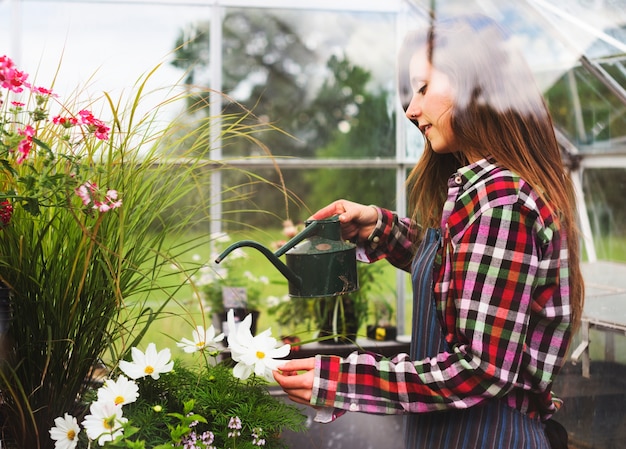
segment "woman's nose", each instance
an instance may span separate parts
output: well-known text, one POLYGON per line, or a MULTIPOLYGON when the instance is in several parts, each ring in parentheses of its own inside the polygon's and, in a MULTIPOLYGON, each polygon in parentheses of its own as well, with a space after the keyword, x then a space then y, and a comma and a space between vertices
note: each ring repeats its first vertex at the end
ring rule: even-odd
POLYGON ((406 110, 406 117, 411 120, 416 120, 421 114, 421 102, 417 95, 413 95, 413 96, 406 110))

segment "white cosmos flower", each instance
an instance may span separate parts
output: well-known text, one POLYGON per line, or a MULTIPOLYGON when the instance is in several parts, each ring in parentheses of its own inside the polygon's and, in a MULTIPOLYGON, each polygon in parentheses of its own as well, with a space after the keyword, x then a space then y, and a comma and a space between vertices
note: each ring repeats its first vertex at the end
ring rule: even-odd
POLYGON ((217 343, 221 342, 224 338, 224 334, 222 333, 216 336, 216 332, 214 326, 210 325, 208 329, 205 330, 203 326, 197 326, 193 333, 192 332, 193 341, 183 337, 180 342, 177 343, 177 346, 183 349, 187 353, 191 353, 204 350, 204 349, 209 348, 217 349, 217 343))
POLYGON ((99 445, 102 446, 108 441, 112 441, 119 436, 123 434, 123 425, 127 422, 127 418, 123 418, 122 406, 107 402, 102 402, 96 401, 91 404, 90 409, 90 414, 86 416, 82 423, 90 440, 97 440, 99 445))
POLYGON ((72 449, 76 448, 78 441, 78 435, 80 431, 76 418, 66 413, 65 413, 64 417, 57 417, 54 421, 55 426, 50 429, 49 432, 52 440, 55 440, 55 449, 72 449))
POLYGON ((249 313, 241 323, 235 323, 234 313, 232 309, 228 311, 227 320, 229 332, 228 337, 228 341, 232 359, 237 362, 233 370, 233 375, 238 378, 242 379, 246 379, 254 372, 256 375, 264 377, 270 381, 273 379, 272 371, 285 362, 274 359, 284 357, 288 355, 290 351, 290 345, 286 344, 280 347, 276 347, 277 340, 271 336, 271 328, 253 337, 250 329, 252 317, 249 313))
POLYGON ((145 354, 135 347, 131 348, 132 362, 124 361, 120 361, 119 367, 126 375, 132 379, 138 379, 146 376, 150 376, 154 379, 159 379, 160 374, 168 372, 172 370, 174 364, 171 360, 171 354, 169 348, 164 349, 158 352, 154 343, 150 343, 147 347, 145 354))
POLYGON ((98 402, 110 402, 116 405, 123 405, 135 402, 139 395, 139 388, 137 384, 123 375, 120 375, 117 380, 108 379, 104 381, 104 385, 97 390, 98 402))

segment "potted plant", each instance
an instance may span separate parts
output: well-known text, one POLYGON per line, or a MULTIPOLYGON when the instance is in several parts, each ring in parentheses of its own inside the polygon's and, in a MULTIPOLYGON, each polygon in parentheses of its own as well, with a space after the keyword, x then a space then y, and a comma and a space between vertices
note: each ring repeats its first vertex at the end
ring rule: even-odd
POLYGON ((314 319, 314 308, 312 300, 308 298, 292 298, 286 294, 281 297, 271 296, 267 298, 267 312, 274 320, 281 330, 281 339, 286 343, 292 344, 292 350, 299 350, 298 344, 302 341, 302 334, 310 332, 313 327, 314 319))
POLYGON ((394 307, 383 297, 378 297, 372 301, 372 307, 375 323, 367 325, 367 337, 370 339, 380 341, 386 341, 395 340, 397 336, 397 328, 393 323, 393 317, 394 307))
POLYGON ((235 266, 248 256, 242 249, 233 250, 229 258, 216 265, 214 261, 219 253, 221 246, 231 241, 230 236, 224 232, 219 234, 211 236, 211 243, 216 251, 211 257, 211 261, 202 265, 196 275, 192 276, 191 280, 198 291, 201 301, 207 305, 208 311, 213 315, 213 324, 219 332, 227 331, 225 324, 228 311, 233 310, 236 320, 242 320, 247 314, 252 314, 252 333, 256 333, 258 319, 260 312, 265 288, 269 283, 269 279, 265 276, 256 276, 250 270, 238 271, 235 266))
MULTIPOLYGON (((0 415, 2 448, 46 449, 54 446, 47 433, 55 418, 66 412, 85 414, 80 402, 102 360, 122 360, 183 286, 178 284, 166 286, 162 276, 181 254, 180 247, 186 244, 203 244, 189 229, 206 219, 207 204, 203 203, 213 168, 203 134, 210 127, 210 116, 190 125, 174 122, 165 127, 159 119, 158 107, 141 116, 137 106, 144 100, 152 71, 140 80, 128 102, 105 95, 102 114, 110 116, 110 123, 95 116, 96 102, 83 103, 79 98, 63 101, 52 90, 27 83, 28 76, 6 56, 0 56, 0 280, 10 291, 10 322, 3 343, 9 342, 0 365, 0 415), (156 304, 149 299, 156 294, 163 298, 156 304)), ((222 127, 223 138, 247 138, 254 130, 222 127)), ((185 99, 183 95, 158 104, 166 104, 185 99)))
POLYGON ((318 335, 321 342, 334 343, 353 343, 358 335, 360 330, 367 320, 372 309, 379 320, 385 313, 391 319, 393 308, 383 299, 384 292, 387 288, 384 282, 382 264, 358 263, 357 268, 360 290, 349 294, 319 300, 314 303, 316 312, 315 317, 320 330, 318 335))

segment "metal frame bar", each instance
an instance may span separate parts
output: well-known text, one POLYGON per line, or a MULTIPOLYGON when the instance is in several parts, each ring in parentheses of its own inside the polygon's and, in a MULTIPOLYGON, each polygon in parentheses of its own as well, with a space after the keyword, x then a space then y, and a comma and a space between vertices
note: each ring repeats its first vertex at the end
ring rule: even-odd
POLYGON ((616 82, 599 63, 592 61, 583 54, 580 59, 582 66, 584 67, 608 88, 625 106, 626 104, 626 89, 616 82))
POLYGON ((15 0, 16 2, 31 3, 47 3, 51 2, 60 3, 115 4, 129 5, 134 4, 173 6, 191 6, 210 7, 217 6, 228 7, 261 8, 300 9, 338 11, 371 12, 398 12, 404 0, 343 0, 339 1, 333 0, 265 0, 261 1, 257 0, 145 0, 15 0))

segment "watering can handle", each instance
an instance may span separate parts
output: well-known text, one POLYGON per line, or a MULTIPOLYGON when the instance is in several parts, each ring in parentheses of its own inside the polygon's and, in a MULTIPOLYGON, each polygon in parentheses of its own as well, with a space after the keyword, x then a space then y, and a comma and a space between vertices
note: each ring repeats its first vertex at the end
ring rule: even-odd
POLYGON ((276 257, 280 257, 297 244, 314 233, 319 221, 313 221, 308 225, 298 234, 279 248, 274 254, 276 257))

